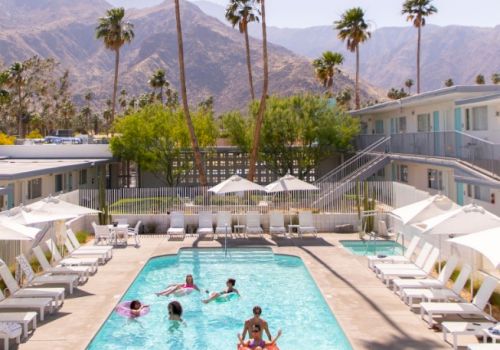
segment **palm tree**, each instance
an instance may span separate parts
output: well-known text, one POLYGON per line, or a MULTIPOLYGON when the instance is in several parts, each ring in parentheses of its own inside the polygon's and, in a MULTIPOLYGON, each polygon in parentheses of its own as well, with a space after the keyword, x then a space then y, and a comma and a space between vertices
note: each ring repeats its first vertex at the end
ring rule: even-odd
POLYGON ((411 88, 414 84, 414 81, 411 79, 407 79, 405 82, 405 86, 407 87, 408 91, 408 95, 412 94, 411 93, 411 88))
POLYGON ((18 101, 16 120, 18 128, 17 132, 20 138, 24 138, 25 134, 23 117, 24 109, 24 98, 25 96, 22 91, 26 83, 26 79, 24 75, 26 68, 21 62, 15 62, 9 67, 7 71, 7 75, 5 83, 14 90, 18 101))
POLYGON ((343 63, 344 59, 343 55, 339 53, 330 51, 325 51, 320 58, 313 61, 313 65, 315 69, 317 79, 320 80, 325 88, 332 88, 332 97, 333 95, 333 78, 338 65, 340 65, 343 63))
POLYGON ((82 109, 81 113, 84 118, 85 129, 87 132, 91 129, 90 123, 90 119, 92 115, 91 102, 94 96, 92 92, 88 91, 84 96, 84 98, 86 102, 86 106, 82 109))
POLYGON ((260 141, 260 135, 266 108, 267 97, 269 85, 269 73, 268 58, 267 35, 265 8, 265 0, 256 0, 261 6, 260 11, 261 15, 262 35, 263 59, 263 86, 261 99, 257 116, 255 123, 252 148, 249 160, 249 169, 247 177, 248 180, 252 181, 255 175, 260 141))
POLYGON ((248 26, 249 23, 259 21, 258 12, 253 5, 255 0, 230 0, 230 2, 226 9, 225 18, 232 24, 233 28, 238 26, 240 33, 244 34, 245 39, 246 53, 247 66, 251 97, 253 101, 255 97, 251 65, 250 47, 249 43, 248 26))
POLYGON ((176 25, 178 46, 178 56, 180 76, 181 91, 184 113, 189 132, 191 142, 194 155, 194 162, 199 174, 200 186, 207 186, 207 180, 197 139, 194 129, 193 123, 190 115, 187 94, 185 71, 183 43, 180 10, 179 0, 174 0, 175 6, 176 25))
POLYGON ((444 84, 446 87, 450 87, 454 86, 454 81, 450 78, 446 80, 445 80, 444 84))
POLYGON ((500 83, 500 74, 498 73, 494 73, 491 78, 492 82, 492 83, 496 85, 500 83))
POLYGON ((413 22, 413 25, 417 28, 418 32, 417 45, 417 94, 419 94, 421 90, 420 68, 421 46, 421 31, 422 27, 427 23, 425 18, 437 12, 437 8, 432 5, 432 0, 406 0, 403 5, 402 15, 406 15, 407 21, 413 22))
POLYGON ((347 49, 352 52, 356 52, 356 70, 355 93, 355 105, 358 110, 360 107, 360 99, 359 76, 359 45, 367 40, 371 37, 371 33, 368 30, 368 25, 365 21, 364 16, 364 12, 360 7, 355 7, 345 11, 342 15, 340 20, 334 22, 336 31, 338 29, 338 38, 347 43, 347 49))
POLYGON ((149 84, 156 92, 156 88, 160 90, 159 94, 161 101, 162 105, 164 104, 163 89, 167 83, 165 71, 164 69, 158 69, 151 77, 148 81, 149 84))
POLYGON ((479 85, 484 85, 485 83, 485 79, 484 75, 480 74, 478 74, 475 79, 475 83, 479 85))
POLYGON ((110 119, 110 124, 112 124, 114 119, 116 106, 116 100, 118 88, 118 79, 120 56, 120 50, 123 45, 132 41, 134 37, 133 24, 125 21, 124 22, 125 12, 124 8, 113 8, 106 11, 106 17, 99 18, 99 23, 96 29, 96 38, 104 41, 105 48, 115 52, 115 62, 114 79, 112 105, 110 119))

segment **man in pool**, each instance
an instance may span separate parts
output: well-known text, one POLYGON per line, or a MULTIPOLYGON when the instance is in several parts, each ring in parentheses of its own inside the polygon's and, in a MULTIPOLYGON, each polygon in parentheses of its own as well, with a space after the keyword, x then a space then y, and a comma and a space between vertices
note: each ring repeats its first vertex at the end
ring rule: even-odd
POLYGON ((190 274, 186 275, 185 283, 176 284, 172 284, 170 285, 164 290, 160 292, 154 293, 158 296, 168 296, 182 289, 183 288, 191 288, 196 290, 199 291, 198 285, 194 284, 194 282, 193 275, 190 274))
POLYGON ((242 339, 244 340, 248 332, 249 336, 251 336, 251 331, 254 327, 254 326, 258 325, 261 333, 259 337, 262 337, 262 331, 264 331, 270 341, 272 338, 271 334, 268 327, 268 324, 264 319, 260 318, 262 312, 262 308, 259 306, 255 306, 253 309, 253 317, 245 321, 244 328, 242 334, 242 339))
POLYGON ((236 282, 235 279, 229 278, 226 283, 226 289, 220 292, 215 292, 211 293, 208 299, 202 301, 206 304, 218 298, 219 297, 232 293, 237 293, 235 294, 239 295, 238 289, 234 288, 236 282))

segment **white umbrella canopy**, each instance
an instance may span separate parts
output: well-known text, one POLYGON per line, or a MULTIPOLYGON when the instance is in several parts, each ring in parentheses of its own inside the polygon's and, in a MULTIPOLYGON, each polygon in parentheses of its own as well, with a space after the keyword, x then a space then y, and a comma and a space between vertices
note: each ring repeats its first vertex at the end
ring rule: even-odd
POLYGON ((0 220, 0 240, 34 240, 36 236, 40 231, 40 229, 26 226, 17 223, 7 219, 0 220))
POLYGON ((422 222, 436 216, 438 216, 459 208, 459 206, 446 196, 442 195, 435 195, 428 198, 396 209, 389 213, 401 221, 404 225, 422 222))
POLYGON ((261 186, 243 178, 237 175, 233 175, 222 182, 211 188, 207 191, 217 194, 221 194, 242 192, 255 191, 260 191, 265 192, 265 188, 261 186))
POLYGON ((266 192, 271 193, 283 192, 296 191, 302 191, 319 190, 319 188, 311 184, 297 178, 288 174, 273 182, 265 187, 266 192))
POLYGON ((496 269, 500 269, 500 227, 496 227, 494 228, 458 237, 448 240, 451 243, 466 247, 475 251, 476 251, 486 257, 493 265, 496 269))

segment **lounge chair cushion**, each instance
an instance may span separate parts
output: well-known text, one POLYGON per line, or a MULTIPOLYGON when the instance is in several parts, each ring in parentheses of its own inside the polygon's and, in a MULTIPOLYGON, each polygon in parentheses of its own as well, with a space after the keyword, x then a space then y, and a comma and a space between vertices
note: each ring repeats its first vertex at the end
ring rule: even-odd
POLYGON ((185 232, 184 228, 172 228, 172 227, 168 229, 167 233, 170 234, 184 234, 185 232))
POLYGON ((21 334, 22 330, 22 326, 20 324, 12 322, 0 322, 0 334, 4 334, 11 338, 17 337, 21 334))
POLYGON ((213 228, 210 228, 207 227, 203 228, 198 228, 196 232, 199 234, 213 234, 214 232, 213 228))

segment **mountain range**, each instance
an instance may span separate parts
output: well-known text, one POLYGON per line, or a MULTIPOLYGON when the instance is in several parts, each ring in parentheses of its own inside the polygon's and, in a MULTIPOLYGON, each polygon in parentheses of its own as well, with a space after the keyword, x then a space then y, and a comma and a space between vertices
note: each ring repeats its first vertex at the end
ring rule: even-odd
MULTIPOLYGON (((87 90, 93 91, 101 103, 111 96, 114 61, 114 54, 104 48, 102 42, 96 40, 94 31, 98 20, 111 5, 102 0, 0 0, 3 10, 0 14, 0 60, 6 65, 35 55, 54 58, 61 63, 61 68, 69 69, 72 77, 72 87, 80 100, 87 90)), ((215 98, 215 109, 219 112, 235 109, 242 109, 248 104, 249 94, 243 37, 240 33, 201 11, 198 7, 189 2, 181 1, 188 91, 191 104, 196 104, 211 96, 215 98)), ((135 38, 131 44, 124 46, 121 53, 120 88, 125 88, 130 96, 149 90, 148 79, 155 70, 161 68, 166 69, 168 79, 175 87, 179 87, 177 53, 177 40, 173 1, 166 1, 160 5, 143 9, 127 10, 127 20, 134 24, 135 38)), ((320 91, 320 86, 315 79, 310 60, 278 45, 270 44, 269 50, 270 72, 270 93, 286 95, 304 91, 320 91)), ((261 42, 257 39, 251 39, 251 52, 254 68, 256 93, 260 95, 262 76, 261 42)), ((335 89, 348 88, 353 89, 353 82, 346 74, 338 74, 335 83, 335 89)), ((366 85, 361 92, 365 100, 377 95, 377 91, 366 85)))
MULTIPOLYGON (((500 71, 500 26, 489 28, 458 26, 441 26, 427 25, 422 29, 422 90, 432 90, 442 87, 445 80, 452 78, 455 84, 474 84, 476 75, 484 74, 488 82, 491 75, 500 71)), ((391 27, 381 28, 373 31, 371 39, 362 45, 360 50, 361 60, 361 76, 365 81, 386 90, 392 87, 400 88, 408 78, 415 80, 416 62, 416 47, 417 31, 409 23, 407 27, 391 27)), ((333 26, 321 26, 306 28, 286 28, 268 27, 268 41, 284 47, 299 55, 313 59, 320 56, 323 51, 330 50, 340 52, 345 55, 344 69, 352 74, 355 63, 354 55, 345 49, 345 44, 338 39, 333 26)), ((194 1, 207 14, 227 23, 224 18, 224 7, 208 1, 194 1)), ((253 25, 250 29, 251 35, 258 38, 261 36, 259 26, 253 25)), ((332 23, 336 19, 332 17, 332 23)))

